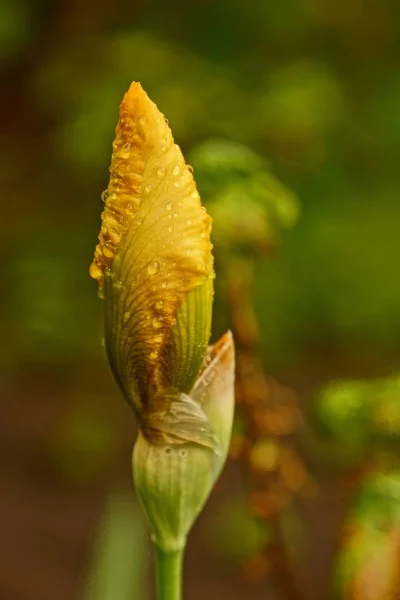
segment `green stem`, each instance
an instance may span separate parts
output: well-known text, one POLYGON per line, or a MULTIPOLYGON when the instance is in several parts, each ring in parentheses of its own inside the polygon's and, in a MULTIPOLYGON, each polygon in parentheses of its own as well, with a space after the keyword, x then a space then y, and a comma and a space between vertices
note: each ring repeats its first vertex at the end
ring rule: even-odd
POLYGON ((170 552, 163 550, 155 545, 156 575, 157 600, 181 600, 182 596, 182 568, 184 549, 177 551, 170 552))

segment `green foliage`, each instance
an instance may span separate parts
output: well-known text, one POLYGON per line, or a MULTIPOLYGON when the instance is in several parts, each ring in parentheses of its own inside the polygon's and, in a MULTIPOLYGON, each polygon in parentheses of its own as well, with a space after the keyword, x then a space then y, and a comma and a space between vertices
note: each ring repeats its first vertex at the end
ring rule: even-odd
POLYGON ((379 600, 395 600, 398 592, 399 580, 398 559, 400 546, 399 542, 400 522, 400 474, 396 469, 388 472, 372 473, 362 482, 352 506, 345 528, 342 547, 337 563, 334 593, 335 598, 351 600, 361 598, 379 600))
POLYGON ((234 255, 255 257, 265 255, 267 251, 275 246, 279 237, 280 229, 291 228, 298 219, 299 206, 294 194, 285 188, 272 174, 265 160, 246 146, 225 140, 219 139, 208 141, 196 147, 189 157, 195 172, 196 179, 201 195, 208 204, 210 212, 214 220, 213 233, 217 256, 222 253, 228 262, 234 255))
POLYGON ((148 554, 147 543, 147 536, 139 517, 139 511, 133 500, 132 494, 125 492, 114 492, 108 499, 95 545, 93 561, 83 600, 131 600, 136 598, 147 599, 147 583, 144 576, 144 568, 148 554))

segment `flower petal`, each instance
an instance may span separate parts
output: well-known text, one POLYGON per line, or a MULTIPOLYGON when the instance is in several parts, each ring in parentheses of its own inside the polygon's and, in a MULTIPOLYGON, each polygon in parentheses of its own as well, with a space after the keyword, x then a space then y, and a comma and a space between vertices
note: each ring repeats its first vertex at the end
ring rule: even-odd
MULTIPOLYGON (((166 346, 174 348, 172 328, 178 324, 178 311, 191 291, 211 280, 213 273, 210 237, 211 219, 202 207, 190 168, 185 163, 180 149, 173 141, 171 132, 163 116, 138 83, 134 83, 122 101, 110 171, 111 176, 99 240, 91 270, 92 276, 98 280, 106 301, 106 340, 109 357, 115 376, 131 401, 139 411, 148 393, 148 386, 165 385, 170 363, 166 346)), ((201 362, 198 356, 189 370, 188 380, 192 381, 195 365, 201 362)), ((211 313, 211 295, 207 309, 211 313)), ((182 378, 176 375, 176 382, 182 378)))
POLYGON ((225 461, 228 451, 230 442, 234 410, 234 372, 235 364, 234 345, 232 333, 228 331, 217 343, 209 347, 202 371, 191 393, 192 399, 200 405, 207 417, 211 427, 219 442, 220 455, 216 469, 215 477, 218 475, 225 461))

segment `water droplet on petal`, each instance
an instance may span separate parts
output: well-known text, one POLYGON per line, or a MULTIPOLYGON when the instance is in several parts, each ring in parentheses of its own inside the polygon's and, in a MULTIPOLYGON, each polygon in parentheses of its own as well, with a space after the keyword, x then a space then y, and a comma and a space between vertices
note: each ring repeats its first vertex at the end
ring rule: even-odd
POLYGON ((157 175, 160 177, 164 177, 165 175, 166 170, 165 167, 159 167, 157 170, 157 175))
POLYGON ((190 195, 191 198, 194 199, 198 198, 199 196, 199 194, 197 190, 194 190, 190 195))
POLYGON ((167 282, 165 280, 164 283, 163 281, 161 285, 164 290, 167 286, 167 282))
POLYGON ((154 317, 152 321, 152 325, 154 329, 160 329, 163 325, 162 321, 158 318, 154 317))
POLYGON ((179 165, 177 165, 173 168, 173 171, 172 172, 174 176, 178 176, 180 172, 180 170, 181 170, 179 165))
POLYGON ((113 252, 109 247, 105 246, 102 250, 103 251, 103 255, 108 258, 112 258, 113 256, 113 252))
POLYGON ((166 209, 168 211, 170 211, 172 209, 173 205, 170 201, 168 204, 167 202, 166 209))
POLYGON ((153 261, 149 263, 147 267, 148 273, 151 275, 155 275, 159 270, 159 264, 157 261, 153 261))
POLYGON ((158 351, 156 350, 155 350, 151 352, 150 351, 149 358, 152 360, 156 359, 158 355, 158 351))
POLYGON ((125 311, 123 315, 123 322, 125 323, 130 319, 131 315, 132 314, 128 311, 125 311))
POLYGON ((181 186, 181 180, 177 179, 179 180, 174 181, 174 186, 178 188, 181 186))
POLYGON ((172 216, 175 218, 177 218, 179 216, 177 212, 174 212, 172 216))
POLYGON ((144 190, 146 194, 149 194, 150 193, 152 189, 152 185, 150 184, 149 184, 145 186, 144 190))
POLYGON ((174 229, 174 228, 171 224, 168 228, 168 232, 172 233, 174 229))
POLYGON ((160 301, 157 301, 155 305, 157 309, 161 309, 164 303, 161 299, 160 301))
POLYGON ((188 224, 186 225, 191 225, 192 221, 191 217, 190 219, 189 217, 186 222, 188 224))
POLYGON ((103 202, 107 202, 106 201, 108 197, 108 190, 104 190, 101 194, 101 198, 103 202))
POLYGON ((127 158, 130 156, 131 152, 131 147, 130 143, 125 143, 127 144, 124 144, 120 151, 120 156, 123 158, 127 158))

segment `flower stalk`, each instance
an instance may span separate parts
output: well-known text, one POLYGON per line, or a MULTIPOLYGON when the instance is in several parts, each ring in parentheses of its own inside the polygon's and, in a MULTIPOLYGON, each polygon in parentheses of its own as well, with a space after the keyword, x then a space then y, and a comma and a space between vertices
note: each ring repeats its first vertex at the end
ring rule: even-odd
POLYGON ((156 546, 155 552, 156 574, 156 582, 157 600, 181 600, 182 596, 182 566, 184 549, 173 551, 166 551, 156 546))

